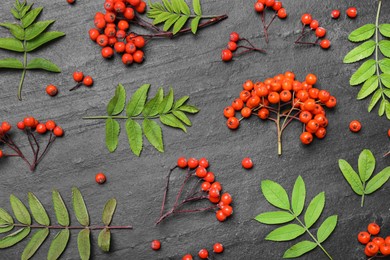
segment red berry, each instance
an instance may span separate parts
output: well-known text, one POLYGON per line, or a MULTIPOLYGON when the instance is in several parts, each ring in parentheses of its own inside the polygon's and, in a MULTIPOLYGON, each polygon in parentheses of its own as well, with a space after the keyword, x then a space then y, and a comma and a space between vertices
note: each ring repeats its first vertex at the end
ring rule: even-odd
POLYGON ((230 117, 227 121, 227 123, 226 123, 228 127, 228 128, 233 130, 238 128, 240 123, 238 119, 235 117, 230 117))
POLYGON ((215 188, 210 188, 209 192, 209 196, 215 198, 219 198, 220 194, 219 190, 215 188))
POLYGON ((320 45, 320 47, 324 49, 328 49, 330 47, 331 43, 328 39, 323 39, 325 40, 321 40, 320 45))
POLYGON ((126 7, 125 3, 121 2, 122 1, 117 1, 114 6, 114 10, 118 13, 123 13, 125 11, 126 7))
POLYGON ((310 24, 312 20, 312 16, 310 14, 304 13, 306 14, 303 14, 301 18, 301 22, 305 25, 309 25, 310 24))
POLYGON ((223 205, 221 208, 221 209, 225 216, 229 217, 230 216, 233 214, 233 208, 231 206, 227 205, 223 205))
POLYGON ((21 130, 24 130, 25 129, 25 125, 23 121, 21 121, 17 123, 17 128, 21 130))
POLYGON ((112 48, 110 47, 104 47, 101 51, 101 53, 104 59, 105 58, 111 58, 113 56, 114 52, 112 48))
POLYGON ((365 252, 367 256, 372 256, 376 254, 379 250, 379 246, 376 244, 372 242, 370 242, 366 245, 365 250, 365 252))
POLYGON ((73 73, 73 78, 76 82, 80 82, 82 81, 84 77, 83 72, 81 72, 77 71, 73 73))
POLYGON ((186 256, 185 254, 182 258, 182 260, 193 260, 193 259, 192 255, 188 254, 186 256))
POLYGON ((206 158, 203 158, 199 159, 199 166, 201 166, 205 168, 208 168, 209 167, 209 163, 207 159, 206 158))
POLYGON ((8 122, 2 122, 1 126, 1 130, 2 129, 4 133, 6 133, 11 130, 12 127, 11 126, 8 122))
POLYGON ((179 159, 178 157, 177 165, 178 167, 183 168, 187 168, 187 161, 185 157, 180 157, 179 159))
POLYGON ((0 151, 0 157, 1 159, 4 155, 3 151, 1 149, 0 151))
POLYGON ((64 133, 62 128, 58 126, 57 126, 53 129, 53 133, 56 137, 60 137, 63 136, 64 133))
POLYGON ((161 242, 158 240, 153 240, 151 244, 151 248, 154 250, 159 250, 161 247, 161 242))
POLYGON ((263 12, 264 8, 264 4, 260 3, 261 2, 256 2, 254 6, 255 11, 258 12, 263 12))
POLYGON ((93 84, 93 80, 91 76, 86 76, 83 81, 83 84, 88 87, 92 86, 93 84))
POLYGON ((107 11, 111 11, 114 10, 114 1, 105 1, 104 5, 104 9, 107 11))
POLYGON ((123 42, 116 42, 114 46, 115 51, 118 53, 123 53, 125 50, 125 43, 123 42))
POLYGON ((362 126, 360 122, 356 120, 354 120, 350 122, 349 127, 350 131, 355 132, 355 133, 360 131, 362 126))
POLYGON ((56 123, 54 121, 50 120, 48 120, 45 125, 47 129, 47 130, 51 131, 56 127, 56 123))
POLYGON ((322 27, 318 27, 315 31, 316 36, 319 38, 321 38, 325 36, 326 34, 326 29, 322 27))
POLYGON ((138 63, 142 63, 144 59, 144 52, 140 50, 136 50, 136 51, 133 55, 134 62, 138 63))
POLYGON ((138 6, 135 7, 136 11, 139 13, 144 13, 146 9, 146 3, 142 1, 141 1, 138 6))
POLYGON ((242 160, 242 167, 244 167, 246 169, 251 169, 253 167, 253 163, 251 159, 252 158, 246 157, 242 160))
POLYGON ((127 1, 130 5, 134 6, 134 7, 139 5, 141 2, 141 0, 127 0, 127 1))
POLYGON ((380 232, 380 228, 379 225, 378 225, 375 223, 371 223, 369 224, 367 229, 370 234, 372 235, 376 235, 380 232))
POLYGON ((134 60, 133 55, 129 54, 130 53, 125 53, 122 57, 122 61, 125 65, 129 65, 133 63, 134 60))
POLYGON ((197 159, 193 158, 189 158, 188 161, 188 167, 192 169, 196 169, 194 168, 198 167, 199 163, 197 159))
POLYGON ((231 51, 235 51, 237 48, 237 43, 232 41, 228 42, 227 48, 231 51))
POLYGON ((129 42, 125 45, 125 49, 126 53, 133 54, 137 51, 137 49, 134 43, 133 42, 129 42))
POLYGON ((137 48, 143 48, 145 45, 145 41, 144 37, 140 36, 137 36, 131 40, 133 40, 133 42, 137 48))
POLYGON ((36 131, 40 134, 42 134, 46 133, 47 129, 45 125, 45 124, 40 123, 40 125, 39 123, 36 127, 36 131))
POLYGON ((203 166, 198 166, 198 168, 196 170, 196 176, 200 178, 204 178, 207 174, 207 172, 206 168, 202 167, 203 166))
POLYGON ((75 3, 75 0, 67 0, 67 3, 71 4, 75 3))
POLYGON ((102 173, 98 173, 97 175, 96 173, 95 180, 98 184, 102 184, 106 182, 106 176, 102 173))
POLYGON ((198 256, 202 259, 208 259, 209 254, 207 250, 208 249, 201 249, 198 254, 198 256))
POLYGON ((230 41, 237 42, 240 40, 240 37, 238 33, 236 32, 232 32, 229 37, 230 41))
POLYGON ((340 11, 338 10, 333 10, 331 13, 331 17, 334 19, 338 19, 340 15, 340 11))
POLYGON ((222 50, 221 57, 222 60, 226 62, 229 61, 231 61, 233 57, 233 55, 231 51, 232 50, 227 49, 223 49, 225 50, 222 50))
POLYGON ((203 179, 208 182, 213 183, 215 180, 215 176, 213 172, 208 172, 207 174, 203 179))
POLYGON ((229 193, 226 193, 222 194, 221 198, 221 202, 225 203, 223 204, 226 205, 230 205, 232 202, 232 198, 230 194, 229 193))
POLYGON ((205 181, 205 182, 202 183, 201 187, 202 191, 208 191, 210 189, 211 185, 210 183, 205 181))
POLYGON ((346 12, 347 16, 350 18, 355 18, 357 15, 357 9, 354 7, 349 7, 346 12))
POLYGON ((27 117, 26 119, 25 117, 23 121, 26 127, 34 127, 35 123, 35 119, 32 117, 27 117))
POLYGON ((380 248, 380 252, 385 256, 390 255, 390 244, 386 244, 388 243, 381 245, 380 248))
POLYGON ((58 94, 58 90, 56 86, 52 85, 48 85, 46 88, 46 93, 50 96, 56 96, 58 94))
POLYGON ((368 244, 366 243, 370 242, 370 238, 371 238, 370 234, 367 232, 360 232, 358 235, 358 241, 362 244, 368 244))
POLYGON ((316 30, 319 26, 319 22, 316 20, 312 20, 310 24, 310 28, 313 30, 316 30))
POLYGON ((265 4, 267 7, 271 7, 275 4, 275 0, 265 0, 265 4))
POLYGON ((223 210, 218 210, 216 213, 216 217, 218 221, 222 222, 226 220, 227 217, 226 216, 222 211, 223 210))
POLYGON ((218 253, 218 254, 223 252, 224 248, 222 244, 220 243, 215 243, 213 246, 213 251, 214 253, 218 253))
POLYGON ((89 36, 92 41, 96 41, 98 36, 100 35, 99 31, 97 29, 93 28, 89 30, 89 36))
POLYGON ((114 23, 116 19, 116 17, 115 13, 111 12, 106 12, 105 16, 104 18, 107 23, 114 23))
POLYGON ((108 45, 108 37, 106 35, 102 34, 98 36, 96 40, 97 44, 102 47, 104 47, 108 45))
POLYGON ((287 12, 285 8, 282 8, 278 10, 277 14, 280 19, 283 19, 287 17, 287 12))
POLYGON ((385 239, 384 239, 381 237, 374 237, 372 240, 372 242, 376 244, 380 247, 380 246, 385 244, 385 239))
POLYGON ((130 20, 133 20, 135 16, 135 13, 133 8, 129 7, 127 8, 126 8, 124 13, 124 17, 130 20))

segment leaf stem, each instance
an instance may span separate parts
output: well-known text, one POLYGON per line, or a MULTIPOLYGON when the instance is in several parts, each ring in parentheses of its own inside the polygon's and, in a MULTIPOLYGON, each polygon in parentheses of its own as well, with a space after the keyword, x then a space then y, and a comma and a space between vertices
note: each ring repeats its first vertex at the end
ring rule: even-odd
POLYGON ((364 205, 365 193, 363 193, 361 201, 361 207, 365 206, 364 205))
POLYGON ((380 78, 379 56, 379 20, 381 8, 382 0, 378 0, 378 6, 375 24, 375 43, 376 41, 375 48, 375 56, 376 68, 376 72, 378 79, 379 86, 381 90, 381 92, 382 100, 386 100, 384 93, 382 84, 380 78))
POLYGON ((27 55, 26 46, 26 42, 24 39, 23 44, 24 53, 23 66, 23 70, 21 78, 18 89, 18 98, 21 102, 22 98, 22 90, 25 77, 27 69, 27 55))

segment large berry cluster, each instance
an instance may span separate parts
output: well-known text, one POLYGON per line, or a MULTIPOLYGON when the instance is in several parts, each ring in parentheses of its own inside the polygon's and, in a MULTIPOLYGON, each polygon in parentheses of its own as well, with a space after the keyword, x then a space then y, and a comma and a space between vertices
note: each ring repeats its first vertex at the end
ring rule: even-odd
POLYGON ((89 29, 89 35, 92 40, 102 47, 101 55, 105 58, 110 58, 114 55, 114 51, 122 55, 122 62, 127 65, 134 63, 132 62, 140 63, 144 60, 144 53, 141 49, 145 46, 146 43, 144 38, 133 33, 126 33, 130 27, 130 22, 136 19, 136 12, 140 13, 144 13, 146 9, 146 3, 141 0, 106 0, 104 4, 105 13, 97 12, 94 19, 95 28, 89 29))

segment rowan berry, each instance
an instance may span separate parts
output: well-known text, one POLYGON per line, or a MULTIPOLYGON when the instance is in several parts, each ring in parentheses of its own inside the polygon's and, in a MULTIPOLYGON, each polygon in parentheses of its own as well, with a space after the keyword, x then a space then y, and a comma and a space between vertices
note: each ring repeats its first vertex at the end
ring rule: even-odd
POLYGON ((271 104, 274 104, 279 103, 280 99, 279 93, 275 92, 272 92, 268 94, 268 99, 271 104))
POLYGON ((309 95, 307 91, 305 90, 299 90, 296 95, 297 98, 302 102, 304 102, 309 99, 309 95))
POLYGON ((97 29, 93 28, 89 30, 89 36, 92 41, 96 41, 98 36, 100 35, 99 31, 97 29))
POLYGON ((237 43, 232 41, 230 41, 229 43, 228 41, 227 49, 233 52, 233 51, 237 50, 237 43))
POLYGON ((273 5, 272 4, 272 8, 274 11, 278 11, 283 7, 282 2, 278 1, 275 1, 273 5))
POLYGON ((380 246, 385 244, 385 242, 384 238, 380 237, 374 237, 372 240, 372 242, 379 246, 380 248, 380 246))
POLYGON ((114 2, 112 1, 105 1, 104 5, 104 9, 107 11, 113 11, 114 9, 114 2))
POLYGON ((319 89, 315 88, 312 88, 308 90, 309 96, 309 97, 313 99, 317 99, 318 97, 319 89))
POLYGON ((340 11, 338 10, 333 10, 331 13, 331 17, 334 19, 338 19, 340 15, 340 11))
POLYGON ((58 126, 57 126, 53 129, 53 133, 56 137, 60 137, 63 136, 64 133, 62 128, 58 126))
POLYGON ((292 96, 291 92, 288 90, 283 90, 280 94, 280 100, 284 102, 287 102, 291 100, 292 96))
MULTIPOLYGON (((305 79, 305 82, 308 84, 313 85, 317 82, 317 78, 316 75, 312 74, 308 74, 305 79)), ((321 28, 323 27, 318 27, 321 28)))
POLYGON ((371 256, 375 255, 379 250, 379 246, 376 244, 372 242, 370 242, 366 245, 365 252, 367 251, 370 255, 371 253, 371 256))
POLYGON ((262 97, 266 97, 269 93, 269 92, 268 88, 264 85, 261 86, 260 85, 256 91, 258 95, 258 96, 262 97))
POLYGON ((243 157, 242 163, 242 167, 246 169, 251 169, 253 167, 253 163, 251 159, 252 158, 246 157, 244 159, 243 157))
POLYGON ((106 182, 106 178, 105 174, 102 173, 98 173, 97 175, 96 173, 95 180, 98 184, 102 184, 106 182))
POLYGON ((267 7, 271 7, 275 4, 275 0, 265 0, 265 4, 267 7))
POLYGON ((193 259, 192 255, 188 254, 186 256, 185 254, 182 258, 182 260, 193 260, 193 259))
POLYGON ((133 55, 129 54, 130 53, 125 53, 122 57, 122 61, 125 65, 129 65, 133 63, 134 60, 133 55))
POLYGON ((185 168, 187 168, 187 161, 185 157, 181 157, 179 158, 178 158, 177 162, 177 166, 184 169, 185 168))
POLYGON ((77 71, 73 73, 73 78, 76 82, 80 82, 82 81, 84 77, 83 72, 81 72, 77 71))
POLYGON ((104 47, 103 49, 102 47, 101 53, 103 58, 111 58, 113 56, 114 52, 112 48, 110 47, 104 47))
POLYGON ((222 222, 226 220, 227 217, 226 216, 223 212, 222 210, 218 210, 216 213, 216 217, 218 221, 222 222))
POLYGON ((207 159, 203 157, 204 158, 199 159, 199 166, 201 166, 205 168, 208 168, 209 167, 209 163, 207 159))
POLYGON ((220 197, 213 197, 209 196, 209 201, 212 203, 216 204, 220 202, 220 197))
POLYGON ((141 0, 127 0, 127 1, 130 5, 134 6, 134 7, 139 5, 141 2, 141 0))
POLYGON ((354 7, 349 7, 346 11, 347 16, 350 18, 355 18, 357 15, 357 9, 354 7))
POLYGON ((215 180, 215 176, 213 172, 208 172, 207 175, 202 179, 205 181, 210 182, 208 183, 213 183, 215 180))
POLYGON ((331 43, 328 39, 323 39, 325 40, 321 40, 320 45, 320 47, 324 49, 328 49, 330 47, 331 43))
POLYGON ((232 198, 230 194, 228 193, 223 193, 221 197, 221 203, 222 201, 224 205, 230 205, 232 202, 232 198))
POLYGON ((385 244, 389 244, 390 246, 390 236, 387 236, 385 239, 385 244))
POLYGON ((229 37, 230 41, 237 42, 240 40, 240 37, 238 33, 236 32, 232 32, 229 37))
POLYGON ((45 125, 46 129, 50 131, 51 131, 56 127, 56 123, 54 121, 50 120, 48 120, 45 125))
POLYGON ((326 135, 327 131, 326 133, 326 128, 322 127, 319 127, 317 131, 315 132, 315 136, 320 139, 323 139, 326 135))
POLYGON ((223 51, 222 49, 221 58, 222 60, 226 62, 229 61, 231 61, 233 57, 233 56, 232 52, 228 49, 224 49, 223 51))
POLYGON ((243 85, 243 89, 249 91, 250 91, 254 88, 254 84, 253 81, 249 80, 248 80, 244 82, 243 85))
POLYGON ((362 126, 360 122, 356 120, 354 120, 350 122, 349 127, 350 131, 354 132, 358 132, 360 131, 362 126))
POLYGON ((370 234, 372 235, 376 235, 380 232, 380 228, 378 224, 374 223, 371 223, 369 224, 367 229, 370 234))
POLYGON ((325 103, 329 100, 331 96, 329 92, 325 90, 320 90, 318 94, 318 96, 319 100, 323 103, 325 103))
POLYGON ((221 209, 225 216, 229 217, 230 216, 233 214, 233 209, 232 207, 228 205, 225 205, 221 207, 221 209))
POLYGON ((122 1, 117 1, 114 6, 114 10, 118 13, 123 13, 125 11, 126 7, 125 3, 121 2, 122 1))
POLYGON ((126 35, 126 32, 122 30, 119 30, 117 31, 115 37, 116 35, 117 40, 120 40, 125 39, 126 35))
POLYGON ((102 34, 100 35, 96 38, 96 40, 97 44, 102 47, 104 47, 108 45, 108 37, 106 35, 102 34))
POLYGON ((71 4, 75 3, 75 0, 67 0, 67 3, 71 4))
POLYGON ((278 10, 277 14, 280 19, 283 19, 287 17, 287 12, 285 8, 282 8, 278 10))
POLYGON ((312 118, 312 113, 311 113, 308 111, 302 111, 299 116, 300 122, 305 123, 303 124, 307 124, 312 118))
POLYGON ((133 20, 135 16, 135 13, 133 8, 129 7, 128 6, 125 10, 124 15, 125 18, 131 20, 133 20))
POLYGON ((362 244, 367 244, 369 241, 370 243, 371 235, 367 232, 360 232, 358 235, 358 241, 362 244))
POLYGON ((309 25, 310 24, 312 20, 312 16, 310 14, 304 13, 306 14, 303 14, 301 18, 301 22, 305 25, 309 25))
POLYGON ((258 112, 258 116, 262 119, 264 120, 268 118, 269 116, 269 110, 266 108, 261 108, 258 112))
POLYGON ((315 133, 318 129, 320 127, 318 122, 315 120, 313 119, 309 121, 306 126, 306 131, 310 132, 311 133, 315 133))
POLYGON ((219 198, 220 194, 219 190, 215 188, 210 188, 209 192, 209 196, 215 198, 219 198))
POLYGON ((247 102, 250 97, 251 97, 251 93, 249 91, 245 90, 244 90, 242 91, 241 91, 239 96, 240 98, 243 102, 247 102))
POLYGON ((300 136, 300 139, 302 143, 307 145, 311 143, 313 140, 313 135, 311 133, 307 132, 303 132, 300 136))
POLYGON ((25 125, 23 121, 21 121, 17 123, 17 128, 21 130, 24 130, 25 129, 25 125))
POLYGON ((140 36, 135 36, 137 37, 133 38, 133 41, 136 47, 139 48, 143 48, 145 45, 145 41, 144 37, 140 36))
POLYGON ((319 38, 321 38, 325 36, 326 34, 326 29, 322 27, 318 27, 315 31, 316 36, 319 38))
POLYGON ((254 5, 254 7, 255 11, 261 13, 259 12, 263 12, 264 8, 264 4, 260 3, 261 2, 256 2, 254 5))
POLYGON ((126 42, 125 49, 126 53, 133 54, 137 51, 137 49, 134 43, 132 42, 128 42, 127 44, 126 42))
POLYGON ((105 16, 104 18, 107 23, 114 23, 116 18, 116 17, 115 13, 111 12, 106 12, 105 16))
POLYGON ((113 37, 109 37, 108 40, 108 45, 110 46, 114 46, 114 44, 118 42, 118 40, 114 35, 113 37))
POLYGON ((116 44, 115 42, 114 48, 117 53, 123 53, 125 50, 125 43, 123 42, 117 42, 116 44))
POLYGON ((218 254, 223 252, 224 250, 224 248, 222 244, 220 243, 215 243, 213 246, 213 251, 214 253, 218 253, 218 254))
POLYGON ((208 191, 210 189, 211 185, 209 182, 204 181, 201 185, 202 192, 203 191, 208 191))
POLYGON ((112 37, 116 36, 116 29, 113 27, 106 27, 104 31, 104 34, 108 37, 112 37))
POLYGON ((390 255, 390 244, 386 244, 388 243, 384 244, 380 246, 380 250, 381 254, 384 254, 382 255, 386 256, 390 255))
POLYGON ((35 124, 35 119, 32 117, 27 117, 26 119, 25 117, 23 121, 26 127, 33 127, 35 124))
POLYGON ((222 189, 222 184, 221 186, 220 182, 217 181, 215 182, 212 184, 211 183, 211 188, 214 188, 218 190, 219 191, 223 190, 222 189))
POLYGON ((135 8, 137 12, 142 14, 143 13, 145 12, 146 8, 146 3, 142 1, 141 1, 139 5, 135 7, 135 8))
POLYGON ((194 169, 198 167, 199 163, 197 159, 195 158, 189 158, 187 162, 188 166, 190 169, 194 169))
MULTIPOLYGON (((94 24, 97 29, 104 29, 106 26, 106 22, 104 18, 98 18, 94 20, 94 24)), ((90 30, 90 35, 91 39, 94 37, 91 37, 91 32, 90 30)), ((95 32, 92 33, 95 34, 95 32)))
POLYGON ((8 122, 4 121, 3 123, 2 121, 1 128, 4 133, 6 133, 11 130, 12 127, 11 126, 8 122))
POLYGON ((230 117, 227 121, 227 123, 226 123, 229 129, 236 129, 238 128, 240 123, 238 119, 235 117, 230 117))
POLYGON ((247 118, 251 116, 252 110, 248 107, 244 107, 241 111, 241 113, 242 117, 247 118))
POLYGON ((93 84, 93 80, 91 76, 86 76, 83 80, 83 84, 88 87, 92 86, 93 84))
POLYGON ((309 23, 311 24, 309 25, 312 30, 316 30, 319 26, 319 22, 317 20, 313 20, 309 23))
POLYGON ((142 63, 144 59, 144 52, 140 50, 136 50, 136 51, 133 55, 134 62, 138 63, 142 63))
POLYGON ((151 243, 151 247, 152 249, 157 251, 158 250, 161 248, 161 242, 158 240, 153 240, 151 243))
POLYGON ((227 118, 233 117, 235 114, 235 109, 231 106, 229 106, 225 108, 224 111, 224 116, 227 118))
POLYGON ((206 168, 202 167, 203 166, 198 166, 196 170, 196 176, 200 178, 204 178, 207 174, 207 172, 206 168))
POLYGON ((335 107, 337 103, 337 99, 333 96, 331 96, 327 102, 326 101, 325 105, 327 108, 331 108, 335 107))
POLYGON ((310 111, 314 110, 316 103, 314 99, 308 98, 303 104, 304 110, 309 111, 310 111))
POLYGON ((36 131, 40 134, 45 134, 47 132, 47 128, 46 128, 45 124, 40 123, 40 125, 39 123, 36 127, 36 131))

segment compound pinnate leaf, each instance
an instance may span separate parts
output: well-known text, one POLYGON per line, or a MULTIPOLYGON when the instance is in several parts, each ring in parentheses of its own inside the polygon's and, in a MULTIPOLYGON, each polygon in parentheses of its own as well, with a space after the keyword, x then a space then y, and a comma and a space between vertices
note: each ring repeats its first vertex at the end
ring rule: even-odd
POLYGON ((376 71, 376 64, 375 60, 371 59, 366 61, 365 61, 353 75, 351 76, 350 81, 350 85, 355 86, 353 85, 358 85, 364 82, 372 76, 373 76, 376 71))
POLYGON ((81 193, 78 188, 73 187, 72 190, 72 203, 75 215, 79 223, 84 226, 88 226, 89 224, 89 216, 83 197, 81 193))
POLYGON ((317 221, 321 214, 325 206, 325 194, 326 193, 322 192, 317 195, 317 196, 313 198, 306 210, 304 217, 305 225, 306 223, 307 228, 309 228, 317 221))
POLYGON ((107 201, 103 210, 102 220, 103 222, 106 226, 110 225, 110 224, 112 220, 113 215, 115 211, 117 203, 115 198, 114 200, 114 198, 107 201))
POLYGON ((80 231, 78 235, 77 241, 79 253, 81 260, 88 260, 90 257, 91 246, 90 243, 90 229, 84 229, 80 231))
POLYGON ((140 156, 143 146, 143 142, 142 129, 139 123, 129 118, 126 122, 126 130, 130 147, 132 151, 135 155, 140 156))
POLYGON ((373 177, 367 184, 365 190, 365 194, 370 194, 374 192, 384 185, 389 179, 390 177, 390 167, 387 167, 373 177))
POLYGON ((200 0, 193 0, 193 5, 194 13, 199 16, 203 15, 202 14, 202 12, 200 0))
POLYGON ((13 58, 7 58, 5 59, 1 59, 0 62, 0 68, 17 69, 23 69, 23 63, 17 59, 13 58))
POLYGON ((144 108, 150 86, 150 84, 144 84, 133 94, 127 106, 126 110, 127 116, 137 116, 141 113, 144 108))
POLYGON ((356 62, 363 59, 368 57, 372 55, 375 50, 376 43, 372 40, 368 40, 370 41, 365 42, 357 47, 351 50, 344 58, 344 63, 351 63, 356 62))
POLYGON ((267 201, 274 206, 285 210, 289 210, 290 209, 290 205, 287 193, 283 187, 279 184, 273 181, 269 180, 265 180, 261 182, 261 189, 267 201))
POLYGON ((296 216, 298 216, 302 213, 304 206, 305 202, 306 192, 305 184, 301 176, 298 176, 298 177, 294 185, 294 187, 292 193, 291 204, 292 210, 296 216))
POLYGON ((390 58, 390 41, 388 40, 381 40, 379 43, 379 48, 382 53, 382 54, 388 58, 390 58))
POLYGON ((101 230, 98 237, 98 244, 99 248, 105 252, 109 252, 110 248, 111 234, 109 229, 105 228, 106 229, 101 230))
POLYGON ((26 237, 29 235, 31 229, 29 228, 31 227, 25 227, 27 228, 22 228, 7 236, 0 239, 0 249, 2 249, 10 247, 16 244, 21 241, 26 237))
POLYGON ((37 223, 45 226, 49 226, 50 224, 50 220, 48 215, 47 214, 45 209, 41 203, 33 193, 29 192, 28 195, 28 200, 31 212, 33 217, 37 223))
POLYGON ((303 227, 296 224, 289 224, 284 226, 283 226, 276 229, 271 232, 267 235, 265 239, 267 240, 274 241, 288 241, 296 238, 304 234, 305 233, 305 229, 303 227))
POLYGON ((366 182, 372 175, 374 171, 375 167, 375 158, 371 151, 367 149, 365 149, 360 153, 358 161, 358 167, 360 178, 363 182, 366 182))
POLYGON ((166 115, 161 115, 160 118, 161 123, 163 123, 163 124, 171 127, 178 128, 184 131, 185 132, 187 132, 186 128, 182 122, 172 114, 164 114, 166 115))
POLYGON ((283 256, 283 258, 296 258, 302 256, 302 255, 311 251, 317 247, 317 244, 313 242, 305 240, 306 241, 302 241, 294 245, 287 250, 286 251, 283 256))
POLYGON ((359 195, 363 195, 364 193, 363 185, 357 173, 356 173, 348 162, 342 159, 340 159, 339 162, 339 167, 344 177, 350 185, 354 192, 359 195))
POLYGON ((390 24, 380 24, 379 26, 379 30, 382 35, 386 37, 390 37, 390 24))
POLYGON ((13 195, 11 195, 10 198, 10 203, 14 214, 17 220, 21 223, 27 225, 31 225, 31 216, 25 205, 20 201, 20 199, 13 195))
POLYGON ((289 222, 293 220, 295 216, 290 213, 285 211, 274 211, 272 212, 266 212, 259 215, 255 217, 255 221, 256 220, 261 223, 266 224, 281 224, 289 222))
POLYGON ((118 145, 118 139, 120 131, 120 127, 119 123, 115 120, 111 118, 107 118, 109 119, 106 119, 106 145, 108 149, 110 152, 114 152, 116 149, 118 145))
POLYGON ((69 226, 70 222, 69 218, 69 214, 66 206, 60 194, 57 190, 53 190, 52 193, 52 197, 53 205, 54 209, 58 224, 62 225, 63 226, 69 226))
POLYGON ((24 49, 23 44, 20 40, 12 38, 0 38, 0 49, 4 49, 17 52, 24 52, 24 49))
POLYGON ((143 122, 142 127, 143 127, 143 131, 148 141, 160 152, 164 152, 164 148, 162 136, 162 131, 160 126, 155 122, 149 119, 145 119, 143 122))
POLYGON ((55 22, 54 20, 49 20, 45 21, 41 21, 33 24, 27 28, 26 27, 25 34, 25 40, 29 41, 40 35, 42 32, 46 30, 48 26, 55 22))
POLYGON ((69 229, 64 229, 57 233, 52 242, 49 249, 48 253, 47 260, 57 260, 62 254, 65 250, 69 240, 70 234, 70 233, 69 229))
POLYGON ((49 230, 47 227, 36 232, 31 238, 24 250, 21 257, 22 260, 27 260, 31 258, 43 243, 46 239, 49 234, 49 230))
POLYGON ((107 108, 107 114, 111 116, 120 114, 124 109, 126 100, 126 92, 123 86, 124 85, 119 84, 116 89, 114 97, 109 101, 107 108))
POLYGON ((7 211, 2 208, 0 208, 0 222, 2 223, 6 223, 13 224, 14 222, 12 217, 7 211))
POLYGON ((366 24, 351 32, 348 38, 350 41, 355 42, 360 42, 366 40, 370 38, 374 35, 375 31, 375 24, 366 24))
POLYGON ((329 217, 319 226, 317 233, 317 239, 319 243, 321 243, 325 241, 333 232, 336 227, 338 219, 338 215, 334 215, 329 217))
POLYGON ((36 19, 43 9, 42 7, 38 7, 38 8, 33 9, 30 11, 21 19, 23 28, 26 28, 30 26, 36 19))
POLYGON ((43 33, 38 36, 32 40, 31 41, 27 41, 26 46, 26 52, 30 52, 38 48, 47 43, 63 36, 65 36, 64 32, 52 31, 50 32, 43 33))

